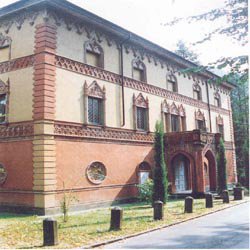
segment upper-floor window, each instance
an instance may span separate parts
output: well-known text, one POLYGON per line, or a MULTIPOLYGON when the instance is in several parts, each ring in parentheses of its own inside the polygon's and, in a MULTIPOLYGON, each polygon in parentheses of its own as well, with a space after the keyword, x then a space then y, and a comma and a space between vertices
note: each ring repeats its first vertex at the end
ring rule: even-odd
POLYGON ((215 106, 220 107, 221 107, 221 100, 220 95, 217 91, 214 95, 214 102, 215 106))
POLYGON ((84 91, 85 113, 85 122, 89 124, 98 125, 105 125, 105 99, 106 101, 105 94, 105 90, 104 86, 102 89, 98 84, 95 80, 89 87, 85 81, 84 87, 84 91))
POLYGON ((172 74, 168 74, 167 77, 167 89, 170 91, 174 92, 178 92, 178 86, 176 77, 172 74))
POLYGON ((133 97, 134 117, 134 127, 136 130, 140 130, 147 131, 149 130, 149 113, 148 115, 149 109, 148 104, 148 100, 147 98, 145 99, 141 93, 140 93, 136 98, 134 94, 133 97))
POLYGON ((202 100, 202 95, 201 88, 197 83, 193 85, 193 93, 194 99, 198 100, 202 100))
POLYGON ((0 34, 0 62, 9 61, 11 56, 10 57, 11 45, 11 38, 7 36, 4 36, 1 32, 0 34))
POLYGON ((197 129, 201 130, 202 131, 207 131, 206 127, 206 123, 204 113, 200 111, 200 108, 199 110, 195 112, 196 128, 197 129))
POLYGON ((216 118, 217 132, 220 133, 222 138, 224 139, 224 124, 223 119, 220 115, 216 118))
POLYGON ((104 68, 104 57, 103 50, 99 44, 95 41, 89 41, 85 43, 85 63, 89 64, 89 65, 97 67, 104 68))
POLYGON ((145 65, 141 60, 137 58, 132 61, 132 78, 138 81, 145 82, 147 82, 146 75, 146 69, 145 65))
POLYGON ((7 106, 8 90, 8 85, 4 83, 4 82, 0 80, 0 124, 3 123, 5 123, 7 120, 7 106))
POLYGON ((167 132, 174 132, 185 131, 186 129, 186 119, 185 110, 181 104, 178 108, 174 102, 171 106, 166 102, 168 101, 164 100, 162 104, 162 112, 163 118, 164 130, 167 132))

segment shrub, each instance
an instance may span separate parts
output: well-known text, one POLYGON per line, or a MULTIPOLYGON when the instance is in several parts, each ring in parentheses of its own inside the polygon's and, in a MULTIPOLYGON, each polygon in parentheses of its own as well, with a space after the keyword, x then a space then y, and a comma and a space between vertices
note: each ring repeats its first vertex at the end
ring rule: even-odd
POLYGON ((218 175, 218 189, 219 195, 223 190, 227 190, 228 189, 227 184, 227 163, 225 153, 225 149, 223 140, 221 137, 218 147, 217 157, 218 175))
POLYGON ((145 183, 141 184, 138 185, 139 193, 139 200, 143 202, 150 203, 152 203, 153 184, 153 183, 152 179, 148 179, 145 183))

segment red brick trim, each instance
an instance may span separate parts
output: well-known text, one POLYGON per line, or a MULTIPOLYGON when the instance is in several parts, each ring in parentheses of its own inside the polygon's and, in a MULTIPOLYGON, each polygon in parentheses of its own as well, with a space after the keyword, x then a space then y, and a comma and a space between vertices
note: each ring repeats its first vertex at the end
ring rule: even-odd
POLYGON ((154 133, 138 132, 133 131, 135 130, 110 128, 106 127, 105 128, 94 126, 84 126, 79 123, 74 123, 62 122, 56 121, 54 127, 54 135, 67 138, 74 138, 98 140, 103 140, 107 141, 107 140, 119 142, 127 142, 134 143, 132 142, 141 143, 147 143, 152 144, 154 140, 154 133))
POLYGON ((25 68, 32 67, 34 65, 35 57, 34 55, 29 55, 31 56, 20 57, 22 58, 13 59, 13 60, 0 63, 0 74, 25 68))
POLYGON ((36 120, 48 119, 53 120, 55 117, 55 86, 56 74, 55 59, 57 38, 56 35, 56 27, 51 25, 45 24, 41 24, 36 26, 35 37, 35 51, 34 78, 33 101, 33 119, 36 120))
MULTIPOLYGON (((156 86, 141 82, 135 80, 124 76, 125 86, 126 87, 130 88, 150 94, 155 95, 185 104, 204 109, 208 111, 207 103, 176 93, 167 90, 156 86)), ((104 80, 116 84, 121 84, 121 76, 117 74, 95 67, 79 62, 66 58, 60 56, 56 56, 56 59, 55 63, 57 67, 77 73, 84 75, 90 76, 94 78, 104 80)), ((229 111, 228 110, 211 105, 211 110, 222 114, 229 115, 229 111)))

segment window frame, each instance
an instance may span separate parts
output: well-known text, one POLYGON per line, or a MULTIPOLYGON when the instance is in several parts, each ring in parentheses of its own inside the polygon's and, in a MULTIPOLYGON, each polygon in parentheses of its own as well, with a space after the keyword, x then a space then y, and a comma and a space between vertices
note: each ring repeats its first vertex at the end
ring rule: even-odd
POLYGON ((5 102, 5 114, 1 117, 4 117, 4 120, 1 122, 0 120, 0 125, 3 125, 8 123, 9 104, 9 93, 10 95, 9 87, 10 87, 9 83, 9 79, 8 78, 7 83, 3 82, 0 78, 0 96, 4 96, 5 102))
POLYGON ((0 52, 2 48, 3 49, 9 48, 7 49, 9 49, 8 54, 8 59, 6 60, 0 60, 0 63, 3 62, 11 60, 11 51, 12 39, 8 36, 4 36, 0 31, 0 52))
POLYGON ((102 47, 94 40, 90 41, 88 41, 84 43, 84 62, 89 65, 93 67, 96 67, 104 69, 104 52, 102 47), (99 56, 98 65, 91 65, 87 60, 87 53, 89 53, 99 56))
POLYGON ((196 84, 193 84, 193 97, 195 100, 202 101, 202 91, 200 85, 198 83, 194 83, 196 84), (196 95, 197 93, 197 97, 196 99, 196 95))
POLYGON ((146 67, 142 60, 138 58, 137 58, 133 60, 132 61, 132 77, 134 80, 142 82, 147 83, 147 76, 146 67), (136 79, 135 80, 135 75, 134 71, 137 70, 140 72, 141 78, 140 80, 136 79))
POLYGON ((174 93, 178 93, 178 84, 176 76, 172 73, 171 74, 167 74, 167 90, 172 92, 174 93), (170 89, 170 83, 173 87, 171 91, 170 89))

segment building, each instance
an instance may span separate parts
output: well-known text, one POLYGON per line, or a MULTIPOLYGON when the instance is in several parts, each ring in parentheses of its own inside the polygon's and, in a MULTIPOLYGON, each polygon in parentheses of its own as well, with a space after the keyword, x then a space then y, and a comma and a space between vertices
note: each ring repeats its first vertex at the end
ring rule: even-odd
POLYGON ((0 10, 0 177, 0 197, 1 209, 48 214, 58 211, 64 192, 74 193, 78 200, 71 208, 81 209, 133 198, 137 195, 136 183, 145 181, 151 173, 154 165, 153 132, 157 120, 163 120, 165 132, 166 158, 172 193, 190 193, 194 195, 200 195, 209 190, 216 190, 216 146, 221 134, 225 141, 228 171, 228 180, 231 184, 237 181, 230 92, 233 87, 230 83, 224 82, 219 86, 214 83, 218 77, 210 72, 194 73, 180 73, 180 70, 195 65, 171 52, 64 0, 21 0, 0 10))

